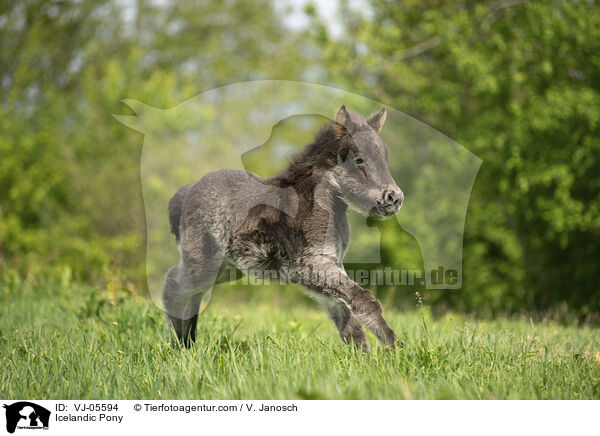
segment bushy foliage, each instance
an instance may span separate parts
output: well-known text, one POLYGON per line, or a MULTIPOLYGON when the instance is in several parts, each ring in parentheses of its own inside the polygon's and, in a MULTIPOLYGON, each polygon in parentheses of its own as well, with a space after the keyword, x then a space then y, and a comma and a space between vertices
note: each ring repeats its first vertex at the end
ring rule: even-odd
POLYGON ((483 161, 472 195, 465 229, 464 254, 465 281, 463 290, 455 295, 429 292, 431 300, 445 300, 464 308, 493 311, 543 309, 565 305, 583 314, 600 309, 600 276, 597 266, 600 250, 600 56, 597 49, 600 43, 600 17, 596 2, 538 2, 502 1, 444 3, 412 0, 400 2, 372 2, 369 16, 349 10, 343 11, 347 31, 342 40, 331 39, 318 30, 314 37, 324 39, 329 47, 329 80, 376 98, 424 121, 443 132, 480 157, 483 161))
MULTIPOLYGON (((464 246, 464 288, 458 292, 427 291, 425 300, 483 313, 556 308, 579 312, 581 316, 600 311, 600 275, 596 266, 600 253, 600 15, 595 1, 466 1, 449 3, 433 1, 372 2, 361 12, 342 2, 338 19, 343 31, 334 37, 310 5, 306 11, 312 20, 308 30, 290 30, 270 2, 174 2, 160 5, 140 0, 133 6, 107 0, 70 2, 34 1, 4 2, 0 8, 0 259, 2 273, 30 278, 52 276, 99 280, 114 273, 144 285, 145 225, 139 174, 142 136, 120 125, 110 114, 129 112, 119 100, 132 97, 157 107, 168 108, 207 89, 228 83, 263 78, 314 80, 372 97, 430 124, 483 159, 471 199, 466 223, 464 246)), ((388 261, 400 266, 420 265, 419 249, 407 235, 387 231, 383 251, 388 261)))
POLYGON ((157 107, 170 107, 204 90, 228 83, 262 77, 264 64, 273 65, 269 73, 277 75, 299 66, 297 57, 275 62, 287 45, 285 28, 275 20, 270 3, 249 5, 244 2, 231 2, 223 9, 220 1, 196 3, 173 3, 167 9, 142 0, 129 9, 121 2, 89 0, 75 3, 38 0, 4 4, 0 12, 2 49, 0 63, 2 94, 0 105, 0 263, 4 275, 9 269, 32 279, 72 274, 81 279, 103 280, 107 269, 144 285, 145 224, 140 182, 139 166, 143 137, 118 123, 111 115, 130 111, 120 100, 133 97, 157 107))

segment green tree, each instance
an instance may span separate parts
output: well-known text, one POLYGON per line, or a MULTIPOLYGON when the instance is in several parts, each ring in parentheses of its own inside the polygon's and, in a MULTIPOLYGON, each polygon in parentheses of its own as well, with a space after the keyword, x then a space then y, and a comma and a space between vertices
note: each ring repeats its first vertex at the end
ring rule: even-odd
POLYGON ((132 4, 109 0, 72 2, 41 0, 29 0, 21 2, 4 2, 0 8, 0 84, 2 91, 0 106, 0 262, 3 272, 11 270, 30 278, 72 274, 83 279, 97 279, 110 270, 142 284, 144 280, 145 225, 139 171, 142 136, 117 122, 111 114, 129 112, 120 99, 134 98, 158 107, 171 107, 207 89, 232 82, 294 74, 294 70, 304 68, 299 54, 286 56, 295 37, 283 27, 268 1, 250 4, 240 1, 224 3, 217 1, 160 3, 141 0, 132 4))
POLYGON ((328 38, 321 27, 313 32, 315 40, 325 41, 329 67, 326 80, 378 99, 423 120, 484 159, 470 202, 464 245, 465 288, 457 294, 430 292, 429 298, 448 300, 463 308, 493 311, 544 309, 564 304, 584 315, 600 309, 600 274, 596 264, 600 254, 600 134, 600 54, 600 14, 594 2, 496 1, 446 3, 410 0, 399 2, 371 2, 369 15, 341 8, 346 31, 341 39, 328 38))

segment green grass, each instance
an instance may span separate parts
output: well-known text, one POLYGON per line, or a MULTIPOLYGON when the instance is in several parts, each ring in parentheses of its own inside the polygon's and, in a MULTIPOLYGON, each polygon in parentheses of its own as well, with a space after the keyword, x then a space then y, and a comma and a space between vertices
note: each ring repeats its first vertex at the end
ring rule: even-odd
POLYGON ((3 398, 52 399, 150 398, 189 399, 312 399, 600 399, 600 331, 590 326, 562 326, 549 321, 537 324, 525 319, 482 321, 455 314, 435 320, 423 309, 408 313, 385 312, 387 319, 406 344, 404 349, 392 351, 376 344, 371 335, 372 353, 364 356, 341 343, 332 324, 316 306, 300 302, 291 304, 294 292, 286 292, 274 299, 264 297, 254 301, 235 304, 215 291, 213 300, 200 318, 197 345, 191 350, 173 349, 170 345, 162 313, 151 301, 126 293, 75 286, 65 289, 51 286, 32 288, 17 285, 1 286, 0 294, 0 394, 3 398))

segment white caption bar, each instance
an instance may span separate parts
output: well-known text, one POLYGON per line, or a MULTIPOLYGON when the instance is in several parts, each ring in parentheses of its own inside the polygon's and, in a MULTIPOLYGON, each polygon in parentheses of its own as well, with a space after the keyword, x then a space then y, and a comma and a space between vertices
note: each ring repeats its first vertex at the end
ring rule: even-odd
POLYGON ((36 434, 33 430, 45 429, 43 435, 65 435, 98 434, 115 436, 136 434, 153 435, 201 434, 218 435, 238 434, 281 435, 306 434, 307 431, 319 434, 354 434, 367 435, 377 431, 384 431, 388 434, 422 435, 427 434, 445 435, 452 434, 468 435, 545 434, 583 434, 589 430, 598 431, 597 413, 600 405, 598 401, 305 401, 257 401, 239 400, 217 401, 176 401, 148 400, 83 401, 3 400, 5 407, 0 420, 2 427, 0 434, 13 433, 20 436, 36 434))

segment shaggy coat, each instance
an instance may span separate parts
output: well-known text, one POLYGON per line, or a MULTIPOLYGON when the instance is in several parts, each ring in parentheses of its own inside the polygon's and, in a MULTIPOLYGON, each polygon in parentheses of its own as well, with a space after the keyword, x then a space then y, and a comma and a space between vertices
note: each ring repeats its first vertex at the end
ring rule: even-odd
POLYGON ((324 126, 284 171, 275 177, 266 179, 242 170, 224 169, 208 174, 195 183, 181 188, 168 203, 171 229, 179 245, 181 256, 180 263, 168 271, 163 291, 164 306, 178 339, 188 347, 194 342, 199 305, 209 299, 213 284, 219 280, 223 265, 229 263, 245 273, 252 271, 274 272, 289 281, 302 284, 310 295, 326 310, 338 329, 342 340, 368 351, 368 344, 361 326, 368 328, 383 342, 392 347, 397 343, 396 336, 383 318, 381 305, 369 291, 360 287, 349 278, 343 269, 342 260, 347 250, 350 234, 347 210, 349 205, 363 214, 385 219, 395 215, 405 198, 389 173, 387 149, 378 135, 386 116, 385 109, 365 119, 359 114, 348 112, 343 105, 337 113, 335 121, 324 126))

